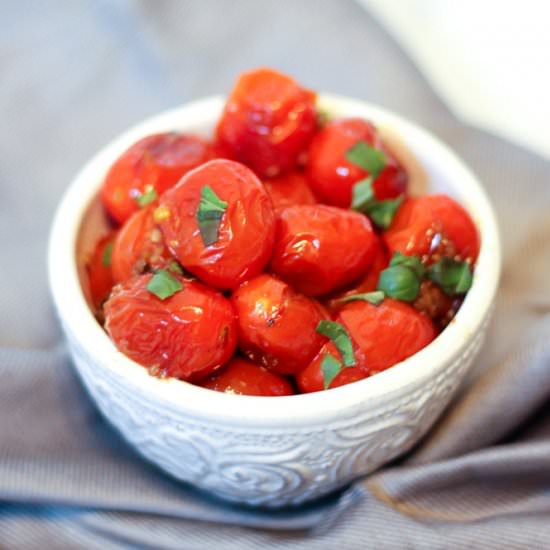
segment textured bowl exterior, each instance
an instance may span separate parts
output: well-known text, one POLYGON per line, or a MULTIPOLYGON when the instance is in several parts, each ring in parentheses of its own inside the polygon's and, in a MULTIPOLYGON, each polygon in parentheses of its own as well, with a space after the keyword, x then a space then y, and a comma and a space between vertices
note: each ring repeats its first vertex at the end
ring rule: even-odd
MULTIPOLYGON (((428 430, 448 404, 471 365, 484 339, 497 286, 500 262, 498 236, 492 212, 476 180, 453 155, 449 168, 465 171, 431 187, 438 190, 454 189, 455 181, 471 180, 458 194, 461 201, 471 193, 479 193, 469 209, 480 226, 483 246, 473 287, 453 324, 429 346, 408 360, 372 378, 326 392, 280 398, 266 398, 234 396, 213 392, 176 380, 160 380, 148 376, 145 370, 118 352, 93 318, 82 295, 75 260, 80 224, 86 208, 97 192, 106 169, 119 152, 140 135, 161 129, 170 129, 174 116, 172 112, 129 132, 92 161, 77 178, 59 210, 52 233, 50 249, 50 278, 54 299, 75 365, 87 389, 104 415, 143 456, 174 476, 231 501, 269 507, 298 504, 326 494, 374 470, 410 449, 428 430), (67 279, 62 283, 58 280, 62 271, 67 279)), ((397 132, 423 132, 398 118, 365 104, 341 98, 325 98, 329 110, 377 119, 379 115, 397 132)), ((206 125, 217 116, 222 104, 220 98, 183 110, 183 116, 195 121, 188 128, 195 128, 207 112, 212 113, 206 125)), ((436 179, 447 161, 444 157, 437 166, 427 171, 436 179)), ((448 150, 424 132, 422 136, 437 147, 431 154, 448 150)))

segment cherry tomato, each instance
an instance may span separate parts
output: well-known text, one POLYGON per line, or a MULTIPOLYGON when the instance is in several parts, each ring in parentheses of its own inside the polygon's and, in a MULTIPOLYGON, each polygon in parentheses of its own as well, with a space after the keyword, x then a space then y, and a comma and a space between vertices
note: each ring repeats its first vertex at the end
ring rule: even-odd
MULTIPOLYGON (((324 390, 324 379, 321 367, 324 357, 329 354, 338 359, 341 357, 335 345, 331 342, 326 342, 319 352, 308 366, 296 375, 296 381, 298 388, 301 393, 308 393, 324 390)), ((343 368, 340 372, 329 385, 330 389, 345 385, 366 378, 370 375, 369 370, 365 368, 363 363, 359 362, 356 366, 343 368)), ((355 355, 357 360, 358 352, 357 347, 354 346, 355 355)))
POLYGON ((100 310, 103 303, 108 297, 115 282, 112 273, 111 264, 113 241, 115 238, 115 233, 110 233, 99 240, 89 261, 86 266, 91 297, 93 305, 96 310, 100 310))
POLYGON ((277 219, 276 236, 271 265, 272 271, 305 295, 320 296, 352 282, 366 272, 374 259, 375 251, 375 235, 368 219, 360 213, 324 205, 301 205, 287 208, 281 211, 277 219))
POLYGON ((202 387, 221 392, 242 395, 269 396, 278 396, 291 395, 295 393, 290 382, 283 377, 267 370, 265 367, 255 364, 245 359, 235 357, 223 368, 211 376, 201 383, 202 387))
POLYGON ((425 258, 430 257, 435 260, 439 256, 458 256, 463 260, 470 259, 473 263, 477 258, 479 251, 479 238, 477 230, 471 218, 461 205, 446 195, 430 195, 417 198, 408 198, 400 207, 390 227, 384 234, 384 239, 388 248, 392 254, 397 251, 408 255, 418 255, 425 258))
POLYGON ((309 363, 323 344, 325 338, 315 331, 320 320, 326 319, 327 315, 319 303, 293 290, 290 286, 276 278, 266 274, 263 274, 242 284, 233 294, 232 301, 237 315, 239 328, 239 346, 243 353, 252 360, 263 365, 276 372, 283 374, 294 374, 309 363))
POLYGON ((302 204, 314 204, 317 202, 313 193, 310 188, 304 175, 301 172, 296 171, 263 181, 264 185, 273 203, 275 209, 278 209, 290 206, 302 204))
POLYGON ((156 269, 164 266, 172 257, 164 242, 162 234, 154 219, 154 212, 157 204, 151 204, 134 213, 126 222, 119 231, 113 245, 112 254, 112 271, 115 281, 119 283, 124 281, 137 274, 143 273, 147 268, 156 269))
POLYGON ((245 280, 258 275, 269 261, 273 245, 275 221, 272 203, 262 184, 250 169, 233 161, 218 159, 204 164, 186 175, 176 186, 166 192, 161 198, 159 209, 154 215, 163 219, 159 222, 167 245, 183 266, 206 283, 219 289, 233 289, 245 280), (226 202, 227 206, 221 217, 217 241, 206 247, 202 239, 197 219, 197 214, 202 190, 209 185, 219 199, 226 202))
MULTIPOLYGON (((385 299, 380 305, 376 306, 364 301, 351 302, 342 308, 335 320, 345 326, 352 340, 357 366, 344 368, 335 378, 330 387, 334 387, 357 380, 387 369, 411 356, 429 344, 436 336, 435 328, 429 318, 410 305, 393 299, 385 299)), ((300 389, 305 392, 323 390, 323 376, 320 367, 324 352, 329 351, 338 359, 338 350, 330 351, 325 348, 317 358, 297 376, 297 382, 300 389)))
POLYGON ((120 224, 124 223, 139 208, 138 198, 154 189, 158 196, 176 183, 185 173, 212 158, 214 154, 211 146, 198 137, 172 132, 148 136, 135 143, 118 158, 111 167, 101 188, 101 198, 106 209, 113 219, 120 224))
POLYGON ((451 298, 436 284, 429 280, 425 280, 421 283, 419 295, 412 305, 419 311, 422 312, 430 318, 438 329, 442 330, 451 321, 462 302, 462 297, 451 298))
POLYGON ((293 169, 297 165, 299 155, 306 150, 317 127, 314 93, 299 86, 292 78, 270 69, 258 69, 241 75, 229 97, 223 113, 217 127, 217 139, 222 150, 226 151, 233 159, 247 164, 261 177, 271 177, 293 169))
POLYGON ((117 348, 131 359, 149 369, 152 374, 181 378, 185 380, 196 380, 208 375, 228 361, 234 352, 237 344, 237 327, 234 311, 229 301, 222 294, 199 283, 176 276, 184 288, 163 301, 146 288, 153 275, 144 274, 135 277, 115 287, 104 307, 106 320, 105 327, 117 348))
POLYGON ((316 195, 322 202, 345 208, 350 206, 354 184, 368 176, 367 172, 346 159, 346 153, 360 141, 365 141, 372 147, 384 151, 386 159, 386 165, 373 184, 374 193, 379 200, 394 198, 406 192, 408 179, 406 173, 384 145, 381 140, 375 127, 368 121, 357 118, 332 120, 324 126, 316 135, 311 143, 306 170, 311 187, 316 195))

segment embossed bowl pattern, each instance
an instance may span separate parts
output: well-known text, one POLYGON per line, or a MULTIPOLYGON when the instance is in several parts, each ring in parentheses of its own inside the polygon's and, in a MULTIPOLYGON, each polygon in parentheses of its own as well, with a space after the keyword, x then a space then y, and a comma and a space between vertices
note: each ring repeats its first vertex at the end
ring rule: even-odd
POLYGON ((209 136, 224 103, 221 97, 208 98, 162 114, 132 128, 97 154, 79 173, 67 191, 56 214, 50 240, 49 261, 50 286, 75 367, 100 411, 143 456, 174 476, 231 501, 269 507, 297 504, 322 496, 378 468, 411 448, 429 429, 448 404, 474 360, 484 339, 498 284, 500 269, 500 244, 493 210, 478 180, 449 149, 429 133, 395 115, 364 102, 336 96, 321 95, 320 106, 333 116, 360 116, 374 120, 410 173, 413 190, 424 192, 445 192, 456 198, 467 208, 479 227, 482 243, 473 285, 453 323, 428 347, 392 368, 370 378, 326 392, 278 398, 236 396, 210 391, 175 379, 161 380, 148 376, 147 371, 118 352, 91 313, 83 263, 96 239, 108 227, 96 196, 105 174, 112 161, 137 138, 157 131, 182 130, 209 136))

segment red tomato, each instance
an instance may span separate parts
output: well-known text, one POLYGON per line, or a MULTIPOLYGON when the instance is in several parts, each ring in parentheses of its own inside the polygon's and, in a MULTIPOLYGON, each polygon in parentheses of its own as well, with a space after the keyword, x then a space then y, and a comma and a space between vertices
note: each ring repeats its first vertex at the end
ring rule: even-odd
POLYGON ((380 273, 383 270, 388 266, 390 258, 383 242, 377 235, 375 238, 375 251, 374 259, 367 272, 366 276, 351 288, 344 292, 340 292, 334 297, 329 299, 325 304, 331 313, 342 307, 341 299, 346 296, 361 293, 368 293, 376 290, 380 273))
POLYGON ((104 307, 106 320, 105 327, 118 349, 131 359, 150 369, 153 374, 180 378, 186 380, 196 380, 208 375, 228 361, 234 352, 237 344, 237 327, 234 311, 229 301, 220 293, 197 282, 177 277, 184 288, 163 301, 146 289, 153 275, 145 274, 133 278, 115 287, 104 307))
POLYGON ((259 274, 268 262, 272 251, 274 235, 274 215, 272 203, 262 184, 248 168, 233 161, 218 159, 209 162, 188 173, 180 182, 161 197, 161 206, 164 218, 160 223, 166 244, 183 266, 206 283, 220 289, 233 289, 242 282, 259 274), (210 186, 220 200, 226 201, 228 205, 220 221, 218 240, 209 246, 204 245, 198 226, 197 215, 202 190, 205 185, 210 186))
POLYGON ((370 146, 384 151, 386 158, 386 166, 375 181, 373 186, 376 197, 380 200, 394 198, 406 192, 408 179, 406 173, 387 149, 381 141, 375 127, 368 121, 357 118, 335 120, 330 122, 317 133, 310 146, 306 171, 310 184, 314 192, 320 200, 326 203, 346 208, 350 206, 354 184, 368 176, 368 172, 356 165, 346 160, 346 153, 359 141, 366 141, 370 146))
POLYGON ((108 213, 120 224, 124 223, 139 207, 137 200, 140 196, 154 188, 158 196, 176 183, 185 173, 212 158, 214 154, 211 146, 198 137, 173 132, 146 136, 134 144, 116 160, 109 170, 101 190, 101 198, 108 213))
POLYGON ((310 188, 304 175, 301 172, 296 171, 274 178, 263 181, 264 185, 273 203, 275 209, 302 204, 314 204, 317 202, 313 193, 310 188))
POLYGON ((319 303, 298 293, 285 283, 267 274, 263 274, 242 284, 233 294, 232 301, 237 315, 239 328, 239 347, 248 358, 282 374, 293 374, 308 364, 319 350, 325 339, 316 330, 318 322, 328 317, 319 303))
MULTIPOLYGON (((340 355, 335 345, 331 342, 326 342, 319 352, 308 366, 296 375, 296 381, 298 388, 301 393, 308 393, 324 390, 324 377, 321 368, 322 361, 327 354, 331 354, 335 358, 340 360, 340 355)), ((355 366, 342 368, 340 372, 329 385, 330 389, 345 385, 368 377, 370 374, 368 369, 363 368, 362 363, 355 366)), ((357 359, 357 350, 355 345, 354 350, 357 359)))
POLYGON ((241 74, 229 98, 217 127, 217 139, 222 150, 226 151, 233 159, 247 164, 261 177, 271 177, 293 169, 297 164, 299 155, 306 149, 317 127, 314 93, 301 87, 290 77, 269 69, 260 69, 241 74))
POLYGON ((325 205, 302 205, 287 208, 281 211, 277 220, 275 244, 271 264, 272 271, 305 295, 318 296, 324 294, 350 283, 366 272, 374 259, 375 251, 375 235, 367 217, 355 212, 325 205))
MULTIPOLYGON (((335 378, 330 387, 334 387, 376 374, 408 358, 429 344, 436 336, 435 328, 429 318, 408 304, 392 299, 386 299, 377 307, 364 301, 351 302, 341 309, 335 320, 345 326, 352 340, 357 363, 357 366, 344 368, 335 378)), ((324 348, 316 359, 303 371, 297 377, 298 386, 304 392, 323 390, 323 375, 320 369, 321 362, 326 351, 339 358, 337 350, 324 348)))
POLYGON ((461 205, 446 195, 432 195, 407 199, 399 209, 390 227, 384 234, 384 239, 392 255, 396 251, 409 255, 430 256, 459 256, 462 260, 470 259, 473 263, 477 258, 479 251, 479 238, 477 230, 471 218, 461 205))
POLYGON ((99 310, 109 295, 115 282, 112 275, 111 264, 111 252, 115 235, 114 233, 110 233, 99 240, 91 257, 86 266, 91 297, 94 308, 99 310))
POLYGON ((216 391, 240 395, 269 396, 278 396, 291 395, 295 393, 290 382, 283 377, 267 370, 266 368, 255 364, 247 360, 236 357, 229 362, 225 367, 201 383, 203 387, 216 391))
POLYGON ((154 219, 155 204, 150 204, 132 215, 120 229, 114 242, 112 252, 112 271, 115 281, 120 283, 137 274, 143 273, 148 268, 156 269, 164 266, 172 256, 164 243, 163 236, 154 219))

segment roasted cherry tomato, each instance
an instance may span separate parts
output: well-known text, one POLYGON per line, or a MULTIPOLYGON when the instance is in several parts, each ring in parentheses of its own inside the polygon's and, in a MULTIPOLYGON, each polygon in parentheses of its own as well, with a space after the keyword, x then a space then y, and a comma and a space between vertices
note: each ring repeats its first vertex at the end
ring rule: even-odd
MULTIPOLYGON (((393 299, 385 299, 380 305, 376 306, 364 301, 351 302, 342 308, 335 320, 344 325, 348 332, 353 344, 357 365, 352 367, 344 367, 329 387, 333 387, 363 378, 384 370, 408 358, 429 344, 436 336, 435 328, 429 318, 410 305, 393 299)), ((328 351, 338 359, 338 352, 334 350, 330 351, 325 348, 313 362, 297 376, 298 385, 303 392, 320 391, 323 387, 323 374, 320 368, 324 353, 328 351)))
POLYGON ((110 233, 99 240, 91 257, 86 266, 91 297, 93 305, 96 311, 100 310, 103 303, 107 298, 115 282, 113 278, 111 266, 113 242, 115 238, 115 233, 110 233))
POLYGON ((350 288, 343 292, 339 292, 335 295, 324 302, 331 313, 339 309, 343 306, 341 299, 351 295, 371 292, 376 290, 380 273, 383 270, 388 266, 390 258, 383 242, 380 237, 375 236, 375 248, 374 259, 365 276, 350 288))
POLYGON ((280 212, 277 221, 275 242, 271 264, 272 271, 305 295, 320 296, 352 282, 366 272, 374 259, 375 253, 375 235, 368 219, 360 213, 324 205, 302 205, 286 208, 280 212))
POLYGON ((204 164, 186 175, 177 185, 166 192, 161 198, 159 209, 155 213, 168 247, 185 268, 208 284, 221 289, 233 289, 242 282, 259 274, 269 260, 273 246, 274 232, 274 210, 270 199, 262 184, 252 171, 239 163, 227 160, 217 159, 204 164), (199 204, 206 186, 215 193, 217 198, 226 204, 220 219, 217 240, 206 247, 200 230, 198 219, 199 204))
POLYGON ((165 266, 172 257, 164 242, 162 234, 154 219, 155 204, 150 204, 130 217, 119 231, 113 245, 112 254, 112 271, 115 281, 120 283, 148 269, 155 269, 165 266))
POLYGON ((382 142, 375 127, 368 121, 358 118, 337 119, 328 123, 317 133, 310 146, 307 165, 307 174, 311 186, 318 199, 325 203, 347 208, 351 205, 352 191, 354 184, 368 176, 367 172, 355 164, 346 159, 346 153, 359 142, 363 141, 372 147, 383 151, 386 159, 385 167, 374 182, 373 187, 377 199, 381 200, 394 198, 406 192, 408 179, 406 173, 382 142))
POLYGON ((252 360, 282 374, 293 374, 306 366, 313 358, 323 344, 325 338, 315 331, 320 320, 327 318, 327 314, 318 302, 295 291, 290 286, 276 278, 266 274, 263 274, 242 284, 233 294, 232 301, 237 315, 239 327, 239 346, 242 352, 252 360))
POLYGON ((234 311, 229 301, 222 294, 199 283, 174 276, 182 284, 182 289, 162 300, 146 288, 154 275, 144 274, 135 277, 115 287, 104 307, 106 321, 105 328, 119 350, 133 360, 148 368, 152 374, 180 378, 186 380, 197 380, 208 375, 228 361, 234 352, 237 344, 237 327, 234 311))
POLYGON ((201 383, 203 387, 216 391, 240 395, 267 396, 280 396, 291 395, 295 393, 291 384, 287 379, 268 370, 264 367, 253 363, 245 359, 235 357, 224 367, 201 383))
POLYGON ((409 255, 420 255, 425 262, 430 259, 437 260, 439 256, 459 257, 463 260, 475 261, 479 252, 479 238, 477 230, 472 220, 464 208, 451 198, 445 195, 430 195, 417 198, 408 198, 398 210, 389 229, 383 234, 390 253, 398 252, 409 255))
POLYGON ((217 127, 217 139, 222 151, 226 151, 233 159, 247 164, 261 177, 271 177, 293 169, 297 165, 299 156, 308 146, 317 127, 314 93, 301 87, 290 77, 269 69, 260 69, 241 74, 229 98, 217 127))
POLYGON ((148 136, 138 141, 119 157, 111 167, 101 189, 101 197, 105 207, 114 220, 120 224, 124 223, 132 213, 139 209, 140 198, 147 199, 147 195, 155 194, 159 196, 167 189, 174 185, 188 171, 213 158, 214 154, 211 146, 198 137, 173 132, 148 136))
POLYGON ((273 203, 275 209, 278 209, 290 206, 304 204, 314 204, 317 202, 313 193, 308 185, 306 177, 301 172, 296 171, 263 181, 264 185, 273 203))

